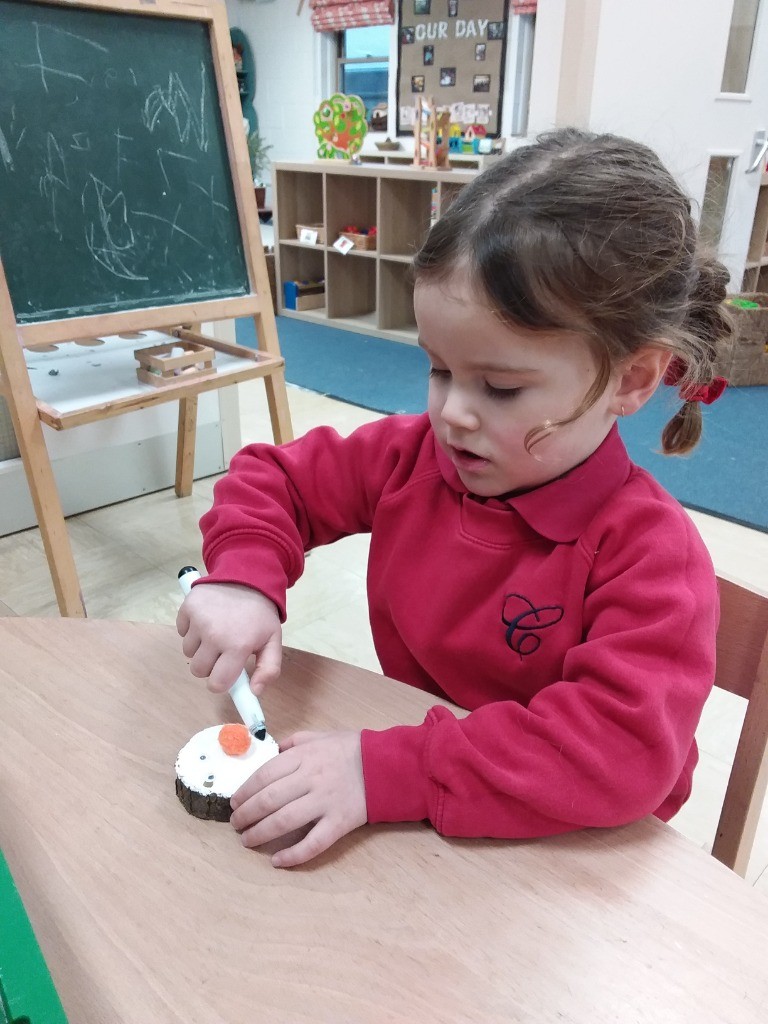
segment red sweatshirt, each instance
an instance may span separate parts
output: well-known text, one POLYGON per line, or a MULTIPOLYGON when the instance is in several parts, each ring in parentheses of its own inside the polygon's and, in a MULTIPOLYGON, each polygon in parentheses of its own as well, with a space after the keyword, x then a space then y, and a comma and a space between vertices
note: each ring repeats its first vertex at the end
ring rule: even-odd
POLYGON ((526 494, 504 500, 475 498, 465 490, 424 416, 394 416, 365 426, 345 439, 324 426, 285 446, 252 445, 238 454, 215 490, 214 506, 201 520, 207 581, 247 584, 270 596, 285 617, 285 593, 302 572, 304 551, 356 532, 372 532, 367 585, 372 633, 384 673, 449 700, 472 713, 460 718, 441 705, 430 709, 423 724, 362 732, 362 754, 369 822, 429 819, 443 835, 529 837, 630 822, 653 812, 666 821, 688 797, 697 756, 694 733, 713 681, 717 616, 716 580, 708 553, 686 512, 649 474, 631 463, 615 426, 593 456, 567 474, 526 494))

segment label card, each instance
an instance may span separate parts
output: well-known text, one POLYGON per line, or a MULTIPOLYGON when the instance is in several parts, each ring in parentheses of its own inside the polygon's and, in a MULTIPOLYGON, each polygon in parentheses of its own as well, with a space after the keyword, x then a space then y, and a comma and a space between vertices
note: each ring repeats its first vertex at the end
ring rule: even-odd
POLYGON ((340 252, 342 255, 346 255, 354 246, 354 243, 348 238, 344 236, 340 236, 333 244, 333 248, 340 252))

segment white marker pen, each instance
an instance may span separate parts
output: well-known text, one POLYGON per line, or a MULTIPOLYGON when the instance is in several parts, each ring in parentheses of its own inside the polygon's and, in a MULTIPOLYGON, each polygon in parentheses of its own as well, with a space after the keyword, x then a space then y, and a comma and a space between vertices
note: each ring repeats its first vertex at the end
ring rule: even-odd
MULTIPOLYGON (((252 734, 259 740, 264 740, 266 736, 266 728, 264 715, 259 701, 250 688, 250 681, 248 675, 244 669, 238 678, 228 691, 242 719, 252 734)), ((179 571, 178 576, 180 586, 185 596, 190 592, 193 582, 200 578, 200 574, 194 566, 186 566, 179 571)))

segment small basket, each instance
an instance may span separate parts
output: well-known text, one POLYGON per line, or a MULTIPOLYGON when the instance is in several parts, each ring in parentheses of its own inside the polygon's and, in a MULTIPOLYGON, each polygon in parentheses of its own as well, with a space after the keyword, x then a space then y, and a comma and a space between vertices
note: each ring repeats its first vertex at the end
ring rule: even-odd
POLYGON ((302 231, 306 230, 317 231, 317 244, 322 245, 326 245, 326 233, 324 223, 313 223, 311 224, 296 224, 296 237, 300 240, 302 231))
POLYGON ((377 247, 377 235, 368 235, 341 231, 340 235, 350 240, 357 249, 369 251, 375 251, 377 247))
POLYGON ((727 303, 726 308, 734 323, 734 335, 720 347, 716 367, 716 373, 725 377, 732 386, 768 385, 768 293, 744 293, 732 297, 758 303, 758 308, 743 308, 727 303))

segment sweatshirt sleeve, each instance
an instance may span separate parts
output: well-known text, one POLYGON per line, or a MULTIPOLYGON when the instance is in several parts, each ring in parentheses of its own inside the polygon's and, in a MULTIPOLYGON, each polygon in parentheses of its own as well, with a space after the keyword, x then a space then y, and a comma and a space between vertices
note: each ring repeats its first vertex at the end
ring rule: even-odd
POLYGON ((203 558, 208 575, 199 583, 236 583, 257 589, 274 601, 284 622, 287 589, 302 575, 305 551, 348 535, 370 531, 376 504, 392 476, 407 458, 408 440, 419 427, 417 417, 390 417, 362 426, 345 439, 328 426, 314 429, 301 438, 281 446, 253 444, 234 455, 227 475, 215 483, 213 507, 200 520, 203 537, 203 558))
POLYGON ((422 725, 363 732, 362 749, 369 822, 429 819, 442 835, 511 838, 535 837, 588 827, 626 824, 659 810, 695 761, 694 733, 704 704, 713 684, 717 604, 716 580, 709 556, 694 528, 679 509, 668 508, 650 532, 639 503, 619 532, 609 530, 584 545, 584 557, 594 557, 584 604, 584 639, 564 658, 562 679, 542 688, 528 705, 502 700, 482 707, 461 718, 444 706, 432 707, 422 725))

